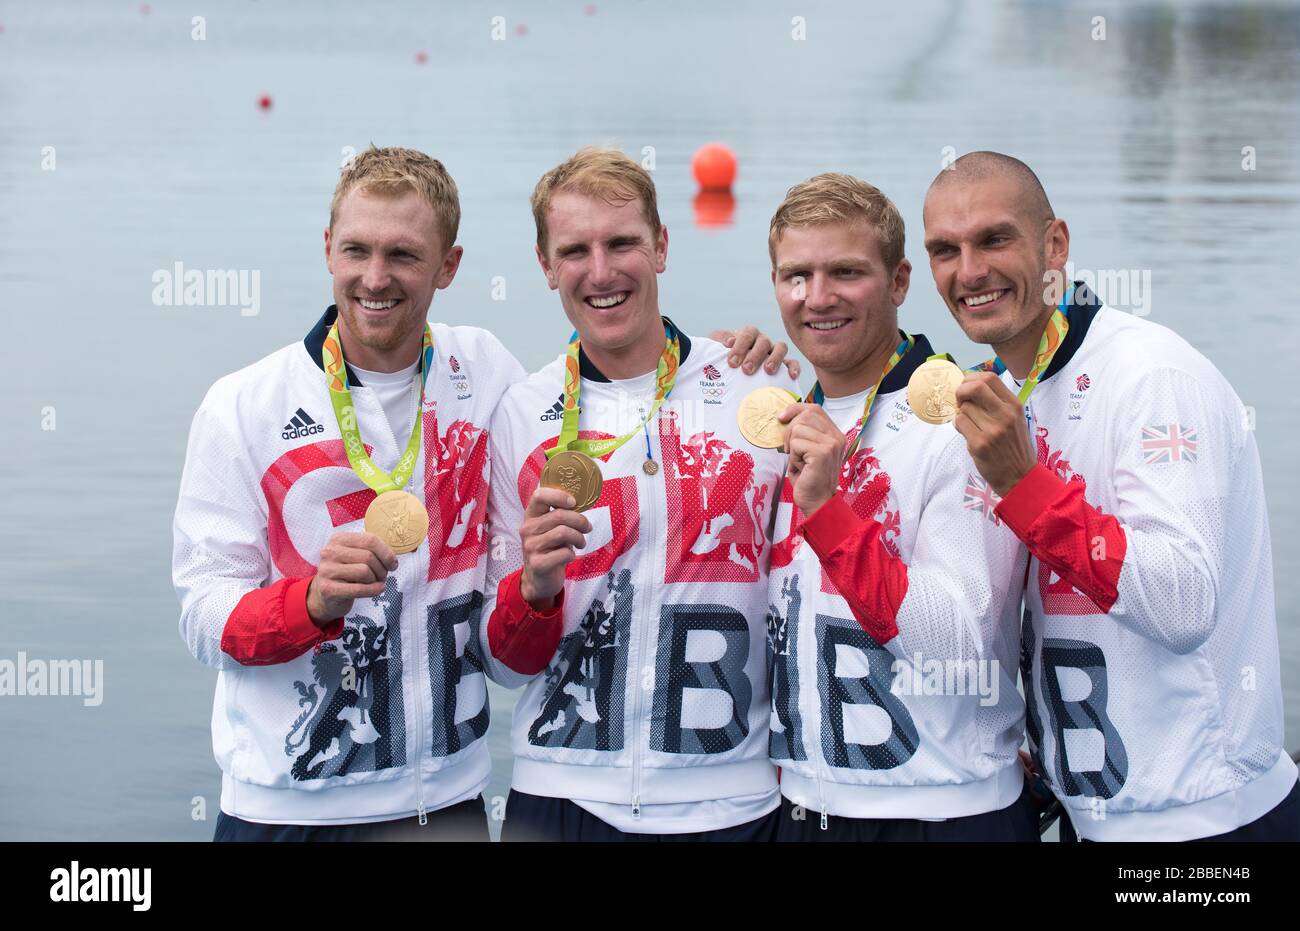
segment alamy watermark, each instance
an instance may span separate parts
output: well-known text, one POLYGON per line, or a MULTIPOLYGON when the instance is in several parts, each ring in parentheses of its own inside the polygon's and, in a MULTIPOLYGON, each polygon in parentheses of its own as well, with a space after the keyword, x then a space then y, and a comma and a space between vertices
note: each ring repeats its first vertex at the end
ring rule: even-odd
POLYGON ((1148 317, 1151 312, 1151 283, 1152 273, 1150 269, 1105 269, 1101 270, 1077 269, 1072 262, 1067 261, 1063 270, 1049 269, 1044 276, 1043 299, 1045 303, 1059 304, 1064 297, 1068 285, 1080 280, 1100 301, 1108 306, 1128 311, 1139 317, 1148 317))
POLYGON ((918 652, 908 659, 894 659, 890 668, 894 678, 889 691, 900 696, 979 696, 981 706, 986 708, 999 703, 1001 668, 998 660, 967 659, 926 659, 918 652))
POLYGON ((75 659, 30 659, 24 651, 18 651, 16 660, 0 659, 0 696, 81 696, 86 707, 97 707, 103 703, 103 660, 75 659))
POLYGON ((57 868, 51 872, 50 900, 56 902, 130 902, 134 911, 148 911, 151 906, 151 868, 107 868, 81 867, 79 861, 73 860, 68 868, 57 868))
POLYGON ((155 269, 151 280, 154 285, 152 300, 155 306, 187 306, 238 307, 242 316, 249 317, 260 314, 260 270, 237 269, 186 269, 181 261, 176 261, 172 269, 155 269))

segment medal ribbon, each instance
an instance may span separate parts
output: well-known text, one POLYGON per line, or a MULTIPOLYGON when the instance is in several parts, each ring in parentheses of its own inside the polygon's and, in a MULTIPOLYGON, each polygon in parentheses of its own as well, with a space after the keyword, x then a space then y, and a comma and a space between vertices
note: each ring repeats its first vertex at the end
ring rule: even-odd
POLYGON ((405 451, 390 475, 375 464, 366 452, 359 430, 347 380, 346 367, 336 320, 323 342, 322 355, 331 401, 344 442, 347 455, 354 471, 363 482, 378 494, 402 489, 411 478, 418 458, 422 434, 422 411, 425 385, 433 359, 433 338, 427 322, 424 330, 421 357, 421 389, 413 431, 405 451))
MULTIPOLYGON (((1040 339, 1033 366, 1018 394, 1018 400, 1023 406, 1027 402, 1063 341, 1068 331, 1068 324, 1065 309, 1073 302, 1074 290, 1073 284, 1066 292, 1059 306, 1054 310, 1045 327, 1040 339)), ((999 375, 1006 371, 1005 363, 999 357, 995 357, 967 370, 971 372, 986 371, 999 375)))
MULTIPOLYGON (((852 457, 859 445, 879 389, 886 377, 914 345, 914 337, 904 333, 904 339, 900 342, 882 370, 880 377, 865 399, 862 417, 857 424, 857 432, 853 441, 845 454, 845 459, 852 457)), ((819 383, 815 382, 813 388, 804 399, 805 404, 809 402, 820 405, 824 402, 824 394, 819 383)))
POLYGON ((562 427, 556 445, 545 453, 548 460, 561 452, 569 450, 587 455, 594 459, 608 455, 620 447, 639 432, 655 415, 674 386, 680 362, 680 340, 672 324, 665 320, 664 325, 666 334, 665 347, 657 366, 655 399, 647 415, 633 430, 617 438, 601 440, 578 440, 579 398, 581 381, 579 356, 580 350, 580 339, 576 329, 572 334, 566 353, 562 427))

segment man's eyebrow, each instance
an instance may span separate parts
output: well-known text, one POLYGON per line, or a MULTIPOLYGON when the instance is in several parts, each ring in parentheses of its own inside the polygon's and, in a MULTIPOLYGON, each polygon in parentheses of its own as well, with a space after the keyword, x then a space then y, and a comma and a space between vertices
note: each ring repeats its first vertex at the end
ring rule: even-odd
MULTIPOLYGON (((976 241, 982 240, 994 235, 1019 235, 1019 229, 1015 224, 1009 221, 1005 221, 982 228, 973 233, 970 238, 976 241)), ((944 234, 938 234, 924 238, 924 248, 929 249, 941 245, 953 245, 953 239, 944 234)))
MULTIPOLYGON (((862 257, 839 257, 820 264, 830 268, 841 268, 848 267, 860 269, 869 267, 871 264, 870 260, 862 257)), ((780 274, 786 274, 792 271, 807 269, 818 263, 806 262, 786 262, 778 265, 776 270, 780 274)))
MULTIPOLYGON (((400 241, 395 243, 386 244, 381 247, 386 251, 406 251, 415 254, 421 253, 421 246, 416 242, 400 241)), ((340 246, 360 246, 367 249, 374 248, 373 244, 362 239, 350 237, 340 240, 340 246)))
POLYGON ((976 239, 982 239, 990 236, 999 234, 1006 235, 1019 235, 1019 228, 1013 222, 1003 222, 994 224, 978 231, 976 235, 976 239))

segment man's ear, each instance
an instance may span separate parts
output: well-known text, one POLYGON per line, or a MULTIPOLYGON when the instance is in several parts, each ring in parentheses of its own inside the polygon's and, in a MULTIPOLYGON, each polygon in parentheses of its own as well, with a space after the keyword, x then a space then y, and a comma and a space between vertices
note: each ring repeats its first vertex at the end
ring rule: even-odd
POLYGON ((655 267, 656 273, 663 273, 666 268, 666 260, 668 248, 668 231, 666 226, 661 224, 658 235, 656 236, 655 251, 656 263, 655 267))
POLYGON ((445 289, 453 282, 463 255, 463 247, 458 245, 452 247, 444 257, 442 264, 439 270, 436 285, 437 289, 445 289))
POLYGON ((535 245, 535 253, 540 266, 544 273, 550 289, 554 290, 558 289, 558 282, 553 269, 549 263, 547 258, 539 245, 535 245))
POLYGON ((324 242, 326 265, 332 276, 333 274, 331 252, 331 229, 327 227, 324 231, 324 242))
POLYGON ((1045 232, 1045 243, 1044 247, 1046 264, 1049 269, 1056 269, 1063 270, 1065 265, 1069 258, 1069 233, 1067 223, 1062 218, 1054 218, 1049 224, 1045 232))
POLYGON ((896 267, 891 285, 891 301, 895 307, 901 306, 904 302, 910 286, 910 276, 912 269, 909 259, 903 258, 896 267))

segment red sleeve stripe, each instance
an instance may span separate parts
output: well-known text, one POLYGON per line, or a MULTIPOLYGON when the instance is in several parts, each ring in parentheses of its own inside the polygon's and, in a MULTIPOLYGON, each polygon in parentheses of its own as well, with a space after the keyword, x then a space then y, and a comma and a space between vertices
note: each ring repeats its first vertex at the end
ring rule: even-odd
POLYGON ((866 632, 882 645, 898 635, 897 615, 908 589, 907 566, 887 550, 881 539, 884 528, 878 521, 859 519, 840 495, 836 496, 804 520, 800 528, 806 542, 812 547, 828 577, 848 603, 856 619, 866 632))
POLYGON ((1127 547, 1124 530, 1115 517, 1103 513, 1085 500, 1083 482, 1066 482, 1039 463, 1014 486, 996 507, 996 513, 1027 546, 1031 553, 1094 602, 1102 613, 1108 613, 1118 597, 1118 583, 1127 547))
POLYGON ((498 587, 498 596, 488 623, 488 645, 493 656, 516 673, 532 676, 543 671, 554 655, 561 639, 563 624, 563 591, 557 596, 555 605, 548 611, 536 613, 523 598, 521 591, 521 569, 503 578, 498 587))
POLYGON ((317 644, 340 636, 343 629, 343 618, 334 619, 323 629, 317 626, 309 616, 306 604, 308 590, 312 577, 298 578, 285 577, 268 586, 248 592, 239 601, 226 621, 221 638, 221 649, 242 665, 257 666, 273 665, 291 661, 311 649, 317 644))

